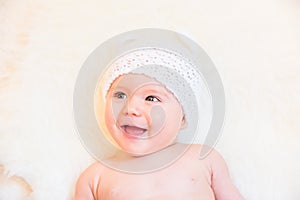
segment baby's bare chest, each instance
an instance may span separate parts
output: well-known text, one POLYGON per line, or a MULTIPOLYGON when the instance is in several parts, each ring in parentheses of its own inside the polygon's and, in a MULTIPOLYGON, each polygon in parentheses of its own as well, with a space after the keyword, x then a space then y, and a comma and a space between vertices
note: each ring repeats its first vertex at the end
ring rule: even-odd
POLYGON ((136 200, 157 200, 162 199, 166 200, 189 199, 208 199, 206 200, 215 199, 207 175, 201 173, 195 174, 190 171, 182 169, 181 171, 163 171, 145 174, 130 174, 114 172, 109 173, 101 179, 97 193, 98 199, 113 200, 125 199, 136 200))

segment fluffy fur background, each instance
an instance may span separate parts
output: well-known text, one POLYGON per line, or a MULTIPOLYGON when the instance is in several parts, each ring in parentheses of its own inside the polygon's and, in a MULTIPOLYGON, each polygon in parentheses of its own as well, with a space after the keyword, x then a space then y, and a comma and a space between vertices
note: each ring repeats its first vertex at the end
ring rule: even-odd
POLYGON ((123 1, 81 1, 71 0, 33 1, 1 0, 0 5, 0 162, 1 167, 0 182, 0 199, 71 199, 76 179, 79 175, 93 160, 81 145, 74 127, 72 112, 72 93, 77 74, 83 61, 95 47, 112 36, 129 30, 146 27, 164 28, 178 31, 194 39, 206 50, 216 65, 223 80, 227 99, 227 117, 222 136, 216 147, 227 161, 233 180, 247 200, 280 200, 284 199, 295 200, 300 199, 300 158, 300 122, 300 82, 299 78, 300 70, 300 25, 300 3, 292 0, 283 1, 259 0, 250 1, 228 0, 199 1, 187 0, 174 2, 170 0, 150 1, 131 0, 123 1))

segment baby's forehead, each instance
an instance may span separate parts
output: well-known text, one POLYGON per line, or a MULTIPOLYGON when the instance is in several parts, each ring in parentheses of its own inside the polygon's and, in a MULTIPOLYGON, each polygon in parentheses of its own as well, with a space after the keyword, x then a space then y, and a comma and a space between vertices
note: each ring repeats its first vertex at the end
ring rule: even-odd
POLYGON ((127 73, 129 74, 123 74, 118 77, 113 81, 112 86, 116 87, 117 86, 128 86, 132 85, 133 86, 137 86, 150 85, 163 87, 165 88, 164 84, 163 84, 154 78, 148 76, 143 74, 127 73))
POLYGON ((161 83, 154 78, 144 74, 136 73, 125 73, 127 74, 123 74, 117 77, 115 81, 119 79, 130 80, 130 79, 134 80, 138 80, 142 79, 150 81, 155 81, 161 84, 161 83))
POLYGON ((140 88, 155 89, 164 90, 164 92, 168 93, 171 95, 173 95, 173 93, 167 89, 167 87, 163 84, 154 78, 143 74, 129 73, 128 74, 124 74, 119 76, 119 77, 114 80, 109 90, 110 91, 115 89, 116 88, 123 88, 132 89, 132 90, 140 88))

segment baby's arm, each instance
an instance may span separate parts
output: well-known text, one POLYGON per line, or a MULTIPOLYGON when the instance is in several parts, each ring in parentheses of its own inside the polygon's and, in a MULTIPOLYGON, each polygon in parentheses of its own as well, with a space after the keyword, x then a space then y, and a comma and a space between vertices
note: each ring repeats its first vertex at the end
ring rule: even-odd
POLYGON ((99 170, 97 166, 99 166, 99 164, 95 163, 85 170, 79 177, 77 181, 75 191, 74 200, 96 200, 95 196, 94 195, 98 185, 100 179, 99 178, 99 170))
POLYGON ((210 156, 212 160, 211 159, 212 167, 212 186, 215 194, 216 200, 244 200, 244 199, 239 192, 232 182, 229 173, 227 166, 224 160, 221 155, 214 150, 213 149, 210 156))

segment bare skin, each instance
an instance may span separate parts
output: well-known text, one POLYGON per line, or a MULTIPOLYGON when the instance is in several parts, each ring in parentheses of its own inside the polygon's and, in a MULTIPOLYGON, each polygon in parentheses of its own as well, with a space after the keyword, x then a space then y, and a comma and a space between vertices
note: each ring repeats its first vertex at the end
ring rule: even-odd
MULTIPOLYGON (((243 200, 243 198, 233 184, 230 178, 226 164, 222 157, 214 150, 203 160, 199 160, 199 153, 201 149, 201 145, 191 145, 187 152, 173 164, 160 170, 154 172, 143 174, 134 174, 116 171, 97 162, 92 165, 82 173, 78 180, 76 187, 75 200, 87 199, 96 200, 122 200, 126 199, 135 200, 158 200, 162 199, 167 200, 180 200, 184 199, 197 200, 243 200)), ((140 159, 143 163, 149 158, 146 156, 134 159, 140 159)), ((177 148, 183 144, 175 144, 166 148, 177 148)), ((150 160, 152 155, 149 155, 150 160)))
MULTIPOLYGON (((75 196, 75 200, 122 200, 126 199, 133 200, 180 200, 184 199, 195 200, 241 200, 243 199, 231 181, 228 172, 225 162, 222 158, 216 151, 212 151, 205 159, 199 160, 202 145, 190 145, 187 151, 187 145, 175 142, 179 131, 187 126, 188 122, 186 121, 182 107, 173 94, 163 85, 154 79, 144 75, 134 74, 127 74, 121 76, 115 80, 108 92, 105 116, 106 125, 110 134, 122 151, 114 156, 104 161, 106 165, 96 162, 83 172, 79 178, 76 187, 75 196), (132 169, 138 166, 143 169, 157 169, 156 164, 160 164, 163 161, 168 161, 171 159, 168 166, 162 166, 157 170, 148 170, 148 173, 128 173, 124 169, 132 169), (119 171, 107 167, 107 163, 111 166, 118 166, 119 171), (165 116, 158 120, 153 120, 158 116, 165 116), (160 112, 154 112, 158 106, 160 112)), ((135 169, 130 171, 138 172, 135 169)))

